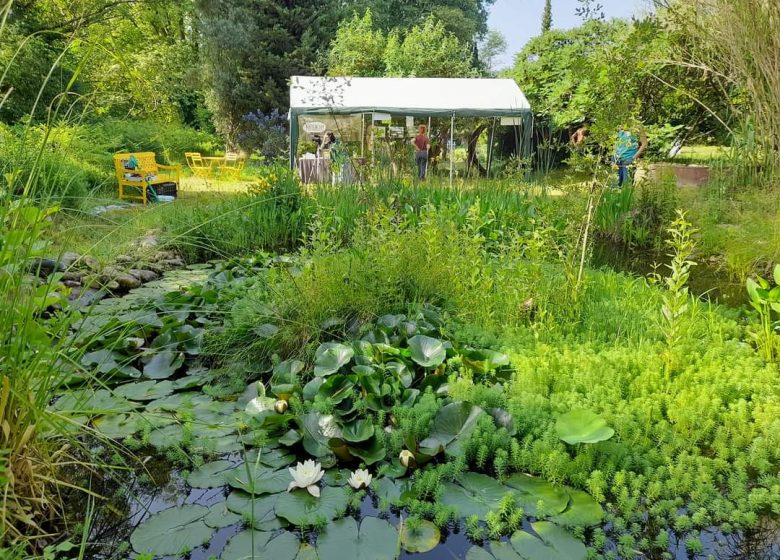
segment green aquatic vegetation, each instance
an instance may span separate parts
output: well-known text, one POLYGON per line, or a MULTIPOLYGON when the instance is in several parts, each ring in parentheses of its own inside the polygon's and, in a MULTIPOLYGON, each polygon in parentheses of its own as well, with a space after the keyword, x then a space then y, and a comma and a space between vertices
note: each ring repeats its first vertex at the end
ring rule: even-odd
POLYGON ((761 277, 754 280, 748 277, 747 284, 747 290, 750 297, 750 305, 756 310, 758 318, 757 325, 749 330, 750 335, 765 358, 769 362, 775 362, 780 354, 780 263, 774 267, 773 276, 775 286, 771 287, 768 281, 761 277))

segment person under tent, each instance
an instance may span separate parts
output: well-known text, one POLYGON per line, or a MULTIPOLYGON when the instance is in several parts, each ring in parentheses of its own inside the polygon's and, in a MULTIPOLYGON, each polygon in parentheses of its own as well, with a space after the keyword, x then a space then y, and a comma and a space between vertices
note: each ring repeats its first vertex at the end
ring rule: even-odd
POLYGON ((420 125, 418 129, 418 134, 411 140, 411 144, 415 147, 415 160, 418 170, 418 180, 425 180, 427 173, 430 145, 430 141, 427 135, 427 127, 424 125, 420 125))

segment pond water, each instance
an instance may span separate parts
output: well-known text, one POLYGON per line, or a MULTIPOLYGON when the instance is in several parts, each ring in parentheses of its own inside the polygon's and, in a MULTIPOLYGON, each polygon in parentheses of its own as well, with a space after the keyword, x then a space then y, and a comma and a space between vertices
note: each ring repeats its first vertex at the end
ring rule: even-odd
MULTIPOLYGON (((179 506, 192 505, 224 510, 223 506, 233 490, 227 482, 208 489, 193 488, 187 482, 187 474, 165 457, 165 453, 149 446, 136 450, 136 457, 144 460, 144 467, 138 467, 135 473, 114 473, 107 478, 102 494, 112 497, 106 502, 101 502, 95 517, 90 542, 95 543, 87 557, 93 560, 112 560, 137 557, 128 544, 134 531, 153 515, 179 506)), ((754 559, 759 560, 780 558, 780 527, 774 520, 763 520, 752 533, 724 535, 715 527, 701 533, 704 555, 690 556, 684 545, 671 533, 668 551, 677 560, 712 557, 718 560, 754 559)), ((213 270, 212 266, 204 265, 168 273, 162 280, 145 285, 124 298, 100 302, 98 314, 115 314, 134 302, 152 299, 174 289, 205 281, 213 270)), ((401 551, 399 559, 438 560, 464 559, 474 544, 466 535, 462 521, 442 531, 440 543, 425 554, 401 551)), ((206 545, 194 548, 187 556, 188 560, 206 560, 219 557, 229 542, 244 529, 243 520, 213 529, 206 545)), ((397 529, 407 513, 392 506, 380 512, 376 491, 372 488, 362 500, 357 510, 350 510, 349 514, 359 520, 378 517, 384 519, 397 529)), ((203 408, 205 401, 197 401, 193 410, 228 418, 242 409, 243 405, 236 405, 234 410, 203 408)), ((237 466, 245 461, 242 453, 231 451, 212 455, 207 461, 223 460, 237 466)), ((317 544, 318 536, 315 532, 296 529, 291 526, 288 530, 297 536, 302 543, 317 544)), ((641 265, 649 261, 637 258, 626 262, 622 269, 631 272, 642 273, 641 265)), ((171 379, 173 383, 194 376, 195 371, 179 369, 171 379)), ((535 535, 532 519, 525 516, 521 528, 529 534, 535 535)), ((285 471, 289 463, 284 461, 273 467, 285 471)), ((605 550, 618 550, 615 542, 609 541, 605 550)), ((220 433, 207 433, 206 437, 220 439, 220 433)), ((174 560, 178 556, 160 556, 155 558, 174 560)), ((609 537, 610 525, 602 525, 609 537)), ((586 537, 592 534, 591 529, 584 529, 586 537)), ((202 375, 204 370, 199 368, 196 375, 202 375)), ((535 560, 544 556, 531 556, 535 560)), ((700 293, 712 292, 709 288, 700 293)), ((725 298, 725 290, 719 296, 725 298)), ((274 535, 281 531, 275 528, 274 535)))

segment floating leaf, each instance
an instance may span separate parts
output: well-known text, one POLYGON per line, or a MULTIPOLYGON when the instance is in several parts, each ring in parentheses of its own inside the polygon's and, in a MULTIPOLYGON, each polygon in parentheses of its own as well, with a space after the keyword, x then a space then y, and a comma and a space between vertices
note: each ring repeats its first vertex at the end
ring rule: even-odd
POLYGON ((587 556, 587 550, 584 544, 566 530, 552 523, 545 521, 540 521, 530 524, 539 537, 532 535, 524 531, 516 531, 511 538, 511 545, 521 556, 525 560, 585 560, 587 556))
POLYGON ((295 455, 283 449, 255 449, 250 451, 246 455, 246 461, 251 464, 258 462, 273 469, 278 469, 294 463, 296 459, 295 455))
POLYGON ((274 537, 273 533, 253 530, 246 530, 237 534, 229 540, 220 556, 220 560, 256 560, 266 558, 276 560, 295 560, 299 549, 299 539, 287 530, 274 537))
POLYGON ((230 486, 257 495, 278 493, 286 490, 292 480, 290 473, 286 468, 277 470, 273 470, 259 463, 244 463, 225 473, 225 479, 230 486))
POLYGON ((326 379, 319 377, 315 377, 304 386, 302 392, 303 399, 306 401, 313 401, 318 393, 321 387, 324 383, 326 379))
POLYGON ((282 525, 274 512, 274 509, 280 494, 271 494, 253 498, 250 494, 237 490, 229 493, 226 503, 226 507, 231 511, 242 516, 242 519, 248 520, 255 529, 269 531, 277 529, 282 527, 282 525))
POLYGON ((416 335, 408 340, 408 344, 411 351, 411 357, 413 361, 425 368, 433 368, 441 365, 446 357, 446 350, 442 341, 423 335, 416 335))
POLYGON ((407 552, 416 553, 424 553, 430 551, 439 544, 441 536, 439 529, 432 522, 425 520, 418 520, 414 531, 410 530, 408 524, 403 524, 400 533, 400 541, 402 546, 407 552))
POLYGON ((514 474, 505 481, 505 485, 515 490, 519 503, 526 514, 534 517, 553 515, 563 512, 569 504, 569 494, 562 488, 557 488, 548 482, 542 479, 523 474, 514 474), (541 504, 542 510, 537 509, 541 504))
POLYGON ((455 507, 461 516, 465 518, 475 514, 483 521, 486 517, 488 512, 497 509, 499 503, 503 496, 512 491, 491 477, 478 473, 468 472, 458 479, 459 484, 449 483, 444 483, 444 491, 441 498, 441 503, 446 506, 455 507))
POLYGON ((211 506, 209 509, 209 513, 204 517, 204 523, 209 527, 216 529, 221 529, 241 522, 243 517, 227 509, 225 502, 211 506))
POLYGON ((349 362, 352 358, 354 354, 353 348, 339 343, 324 343, 319 346, 315 353, 315 360, 314 375, 318 377, 322 377, 330 375, 336 372, 349 362))
POLYGON ((303 444, 305 451, 314 457, 322 457, 330 454, 329 440, 333 438, 341 438, 341 432, 335 419, 332 415, 322 415, 318 413, 308 413, 300 416, 299 420, 299 424, 303 438, 303 444))
POLYGON ((140 416, 134 412, 130 414, 118 414, 102 416, 95 419, 94 424, 95 429, 105 436, 112 439, 119 440, 126 439, 141 430, 140 416))
POLYGON ((372 482, 371 488, 381 500, 385 500, 389 503, 394 505, 398 503, 401 495, 401 486, 392 479, 387 477, 383 477, 372 482))
POLYGON ((420 449, 424 454, 433 456, 446 449, 449 454, 460 454, 460 440, 466 439, 475 428, 479 417, 485 412, 480 408, 468 402, 455 402, 444 406, 438 411, 433 423, 430 436, 420 443, 420 449))
POLYGON ((307 543, 301 543, 300 548, 297 555, 295 560, 319 560, 316 550, 313 546, 307 543))
POLYGON ((505 354, 491 350, 483 349, 479 350, 471 350, 464 353, 462 359, 464 364, 474 370, 480 373, 487 373, 500 367, 507 366, 510 362, 509 357, 505 354))
POLYGON ((366 441, 374 435, 374 425, 369 419, 361 419, 344 425, 342 428, 342 438, 346 441, 352 443, 357 443, 366 441))
POLYGON ((321 497, 315 497, 305 490, 297 490, 287 493, 280 494, 275 507, 275 514, 295 525, 301 526, 312 525, 319 520, 329 521, 343 515, 349 502, 348 496, 344 489, 335 487, 326 487, 321 490, 321 497))
POLYGON ((173 393, 174 389, 172 381, 155 381, 151 380, 149 381, 127 383, 118 387, 114 391, 115 394, 130 400, 139 401, 150 401, 163 398, 173 393))
POLYGON ((149 554, 157 556, 181 555, 209 541, 214 531, 206 525, 203 520, 209 512, 208 508, 198 505, 185 505, 180 507, 174 507, 152 515, 137 527, 130 536, 130 542, 134 550, 140 554, 149 554))
POLYGON ((465 556, 465 560, 496 560, 495 557, 482 547, 474 545, 470 548, 465 556))
POLYGON ((191 472, 187 478, 187 483, 194 488, 208 489, 221 487, 226 485, 225 474, 233 468, 234 464, 226 460, 220 460, 204 464, 191 472))
POLYGON ((608 426, 605 420, 591 411, 587 410, 574 410, 560 416, 556 422, 556 430, 559 437, 565 442, 570 444, 585 443, 594 443, 610 439, 614 434, 614 430, 608 426))
POLYGON ((397 552, 398 533, 394 527, 385 520, 374 517, 364 517, 359 527, 354 518, 348 517, 329 524, 324 532, 318 537, 317 550, 319 560, 351 560, 355 559, 378 560, 395 560, 398 556, 397 552))
POLYGON ((154 354, 144 366, 143 371, 143 375, 150 379, 165 379, 173 375, 184 362, 184 357, 183 353, 169 350, 165 350, 154 354))
POLYGON ((604 513, 602 508, 588 493, 578 490, 569 488, 567 491, 570 497, 570 502, 568 508, 563 512, 551 518, 550 520, 567 527, 585 527, 599 525, 603 519, 604 513))

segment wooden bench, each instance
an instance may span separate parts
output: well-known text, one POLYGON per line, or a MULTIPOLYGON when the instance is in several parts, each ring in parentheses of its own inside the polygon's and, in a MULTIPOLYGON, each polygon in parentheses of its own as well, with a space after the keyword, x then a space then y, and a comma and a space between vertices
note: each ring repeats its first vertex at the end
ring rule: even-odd
POLYGON ((148 201, 148 187, 152 187, 166 183, 175 183, 177 190, 180 186, 181 165, 165 165, 157 163, 155 153, 151 152, 127 152, 114 155, 114 166, 119 189, 119 199, 141 200, 145 206, 148 201))

